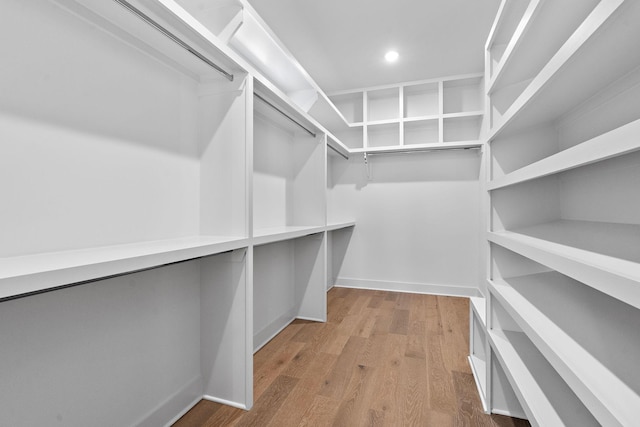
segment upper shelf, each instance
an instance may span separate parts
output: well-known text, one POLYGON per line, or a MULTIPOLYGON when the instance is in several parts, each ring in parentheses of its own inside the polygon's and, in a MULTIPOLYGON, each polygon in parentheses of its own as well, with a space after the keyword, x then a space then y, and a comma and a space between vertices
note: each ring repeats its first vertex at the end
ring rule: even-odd
POLYGON ((622 0, 602 0, 593 11, 533 79, 505 112, 500 119, 493 123, 488 140, 494 139, 503 132, 513 132, 551 121, 562 116, 589 98, 612 82, 623 76, 640 64, 640 51, 636 47, 636 40, 640 39, 640 3, 636 1, 622 0))
POLYGON ((67 285, 94 280, 215 254, 245 247, 249 244, 248 238, 219 236, 196 236, 180 238, 66 251, 4 258, 0 258, 0 300, 47 290, 67 285))
POLYGON ((572 147, 489 182, 488 189, 493 190, 562 172, 626 154, 640 149, 640 119, 608 132, 576 146, 572 147))
POLYGON ((640 226, 634 225, 581 221, 562 220, 511 231, 488 232, 488 239, 493 242, 551 268, 640 309, 640 226))
MULTIPOLYGON (((593 9, 599 0, 567 0, 563 1, 531 0, 523 13, 516 29, 493 73, 488 84, 488 92, 492 93, 495 88, 507 86, 530 78, 536 75, 570 35, 593 9)), ((521 3, 510 8, 522 7, 522 3, 526 2, 517 1, 512 3, 521 3)))
POLYGON ((636 361, 625 356, 638 351, 639 341, 629 338, 637 335, 640 322, 636 309, 556 272, 547 272, 493 281, 489 284, 491 291, 574 391, 594 414, 602 425, 632 425, 635 418, 635 409, 640 403, 640 373, 636 368, 636 361))

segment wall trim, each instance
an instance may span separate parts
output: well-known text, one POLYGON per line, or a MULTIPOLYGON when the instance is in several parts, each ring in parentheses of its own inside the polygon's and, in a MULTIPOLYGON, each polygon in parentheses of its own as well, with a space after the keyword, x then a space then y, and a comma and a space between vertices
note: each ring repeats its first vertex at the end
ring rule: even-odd
POLYGON ((475 297, 482 296, 478 287, 471 287, 424 283, 399 282, 346 278, 337 278, 334 287, 380 290, 394 292, 400 292, 437 295, 464 297, 475 297))
POLYGON ((180 389, 166 399, 155 408, 148 413, 139 421, 134 424, 140 427, 165 425, 167 420, 171 420, 165 426, 169 426, 187 412, 199 401, 202 394, 202 377, 198 375, 187 383, 180 389))

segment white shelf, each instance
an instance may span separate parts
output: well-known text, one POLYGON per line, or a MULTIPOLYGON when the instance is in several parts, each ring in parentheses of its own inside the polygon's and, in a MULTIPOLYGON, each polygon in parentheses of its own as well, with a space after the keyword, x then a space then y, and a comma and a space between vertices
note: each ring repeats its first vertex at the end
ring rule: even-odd
POLYGON ((531 0, 528 5, 500 61, 496 67, 488 88, 490 93, 497 87, 503 87, 529 78, 536 74, 584 19, 594 7, 598 0, 578 0, 558 2, 557 1, 531 0))
POLYGON ((640 5, 636 2, 620 0, 602 0, 583 23, 533 79, 522 93, 505 112, 501 119, 493 123, 488 139, 490 141, 506 130, 513 131, 529 128, 538 124, 549 122, 563 115, 592 96, 598 91, 636 67, 640 61, 634 43, 640 36, 640 26, 633 24, 640 19, 640 5))
POLYGON ((353 227, 356 225, 355 221, 345 221, 347 222, 332 223, 327 225, 325 228, 326 231, 333 231, 353 227))
POLYGON ((486 397, 487 388, 486 385, 486 369, 487 371, 486 361, 479 358, 473 355, 469 355, 468 358, 472 373, 474 377, 476 383, 483 408, 486 413, 490 412, 486 397))
POLYGON ((257 246, 281 241, 295 239, 309 235, 323 232, 327 228, 324 226, 282 226, 280 227, 272 227, 254 230, 253 244, 257 246))
POLYGON ((484 297, 470 297, 471 306, 473 310, 481 321, 483 326, 486 328, 486 301, 484 297))
POLYGON ((197 236, 112 246, 12 257, 0 259, 0 299, 4 299, 76 283, 93 280, 220 253, 248 246, 248 239, 240 237, 208 236, 197 236))
POLYGON ((484 111, 479 110, 477 111, 456 112, 452 113, 446 113, 441 116, 444 118, 449 118, 470 117, 480 117, 484 115, 484 111))
POLYGON ((640 149, 640 119, 632 122, 578 145, 524 167, 488 183, 488 189, 493 190, 539 178, 587 165, 632 152, 640 149))
POLYGON ((490 290, 547 359, 603 425, 632 425, 636 417, 635 410, 640 404, 640 376, 637 369, 637 360, 625 356, 640 352, 638 340, 632 339, 637 333, 640 323, 636 309, 590 288, 556 272, 548 272, 489 282, 490 290))
POLYGON ((561 220, 512 231, 488 232, 488 239, 493 242, 584 283, 640 309, 640 226, 632 225, 583 221, 561 220))
POLYGON ((482 141, 461 141, 459 142, 423 144, 414 144, 402 146, 372 147, 352 149, 349 151, 352 153, 386 153, 403 152, 418 151, 441 150, 451 149, 480 148, 482 147, 482 141))
POLYGON ((598 425, 586 409, 526 336, 520 332, 505 331, 499 332, 494 330, 489 332, 489 341, 512 386, 530 421, 535 426, 581 426, 598 425))

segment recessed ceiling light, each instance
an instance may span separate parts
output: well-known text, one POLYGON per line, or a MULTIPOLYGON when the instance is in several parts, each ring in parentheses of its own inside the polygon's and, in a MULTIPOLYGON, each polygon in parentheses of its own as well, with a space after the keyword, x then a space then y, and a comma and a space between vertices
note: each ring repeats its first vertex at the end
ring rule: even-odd
POLYGON ((390 63, 395 62, 398 60, 399 56, 398 52, 394 51, 388 51, 385 55, 385 60, 390 63))

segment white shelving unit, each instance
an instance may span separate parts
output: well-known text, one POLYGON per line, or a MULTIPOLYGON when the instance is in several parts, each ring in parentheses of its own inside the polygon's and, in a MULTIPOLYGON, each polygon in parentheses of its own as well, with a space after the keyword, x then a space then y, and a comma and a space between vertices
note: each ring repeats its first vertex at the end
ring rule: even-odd
POLYGON ((258 87, 254 108, 253 214, 254 236, 254 351, 256 351, 296 318, 320 321, 326 321, 326 294, 324 285, 326 270, 326 254, 324 233, 327 227, 326 214, 325 177, 327 153, 326 137, 302 117, 298 117, 284 101, 275 97, 273 93, 265 93, 265 88, 258 87))
POLYGON ((480 73, 439 79, 403 83, 395 86, 373 87, 355 91, 333 93, 330 97, 350 127, 335 133, 349 148, 351 152, 384 152, 455 148, 474 148, 480 146, 480 134, 484 109, 482 90, 483 86, 483 77, 480 73), (456 147, 449 146, 455 142, 456 147))
POLYGON ((8 64, 1 72, 0 157, 3 201, 0 222, 3 238, 0 244, 0 332, 4 345, 0 349, 0 425, 170 425, 202 398, 247 409, 253 404, 253 352, 295 317, 326 321, 327 234, 354 227, 353 217, 337 216, 327 221, 327 152, 344 162, 350 150, 299 107, 303 96, 293 101, 220 39, 238 19, 240 10, 230 2, 223 18, 211 20, 209 29, 172 0, 132 1, 126 7, 114 1, 70 0, 31 3, 9 0, 0 19, 2 37, 17 41, 2 48, 8 64), (131 12, 133 8, 189 45, 201 58, 183 49, 131 12), (291 119, 317 134, 312 137, 291 119), (256 92, 272 106, 255 97, 256 92))
MULTIPOLYGON (((634 365, 640 354, 635 338, 640 318, 640 201, 636 196, 640 165, 640 101, 640 55, 631 47, 639 35, 640 3, 622 0, 550 2, 533 0, 526 2, 502 2, 486 47, 486 92, 489 99, 486 167, 488 174, 486 185, 489 195, 487 337, 491 350, 484 364, 471 359, 475 370, 486 365, 488 379, 504 373, 527 418, 535 425, 634 425, 631 409, 640 402, 640 386, 634 365)), ((484 387, 480 378, 479 389, 492 412, 503 412, 506 387, 484 387)), ((472 317, 472 333, 481 324, 472 317)), ((471 353, 477 352, 478 344, 472 341, 471 353)))

